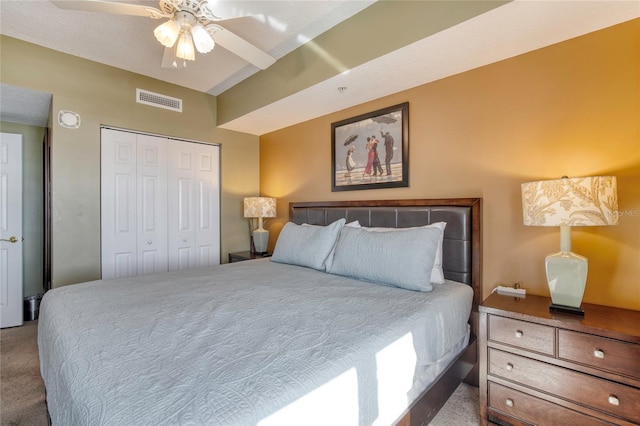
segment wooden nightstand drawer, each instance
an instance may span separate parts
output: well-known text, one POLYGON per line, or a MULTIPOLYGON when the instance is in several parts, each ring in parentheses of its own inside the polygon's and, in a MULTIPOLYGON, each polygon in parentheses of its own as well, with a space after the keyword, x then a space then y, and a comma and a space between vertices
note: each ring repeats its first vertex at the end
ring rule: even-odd
POLYGON ((640 422, 640 389, 624 385, 578 372, 502 351, 489 348, 488 355, 489 374, 520 384, 554 396, 608 413, 635 422, 640 422))
POLYGON ((560 359, 576 362, 596 368, 636 378, 640 378, 640 345, 631 343, 627 343, 611 339, 565 330, 559 330, 559 338, 558 343, 560 359))
POLYGON ((480 400, 481 426, 491 421, 506 425, 580 425, 601 422, 622 425, 640 425, 640 311, 583 303, 584 315, 573 315, 550 310, 551 300, 547 297, 529 295, 521 298, 493 293, 479 307, 479 340, 480 400))
POLYGON ((570 424, 583 426, 600 425, 609 425, 611 424, 552 403, 526 394, 495 383, 489 382, 488 389, 488 400, 489 408, 494 409, 507 414, 527 423, 536 424, 540 423, 541 413, 544 413, 544 424, 549 425, 568 425, 570 424))
POLYGON ((553 356, 555 353, 554 337, 555 329, 552 327, 491 315, 488 317, 488 339, 494 341, 537 352, 553 356))

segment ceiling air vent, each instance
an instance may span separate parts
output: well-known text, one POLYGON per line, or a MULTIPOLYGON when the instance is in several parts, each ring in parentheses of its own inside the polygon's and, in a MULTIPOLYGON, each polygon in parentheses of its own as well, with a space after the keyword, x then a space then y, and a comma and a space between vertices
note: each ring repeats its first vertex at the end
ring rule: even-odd
POLYGON ((182 100, 180 99, 171 97, 140 89, 136 89, 136 102, 147 105, 167 109, 178 112, 182 112, 182 100))

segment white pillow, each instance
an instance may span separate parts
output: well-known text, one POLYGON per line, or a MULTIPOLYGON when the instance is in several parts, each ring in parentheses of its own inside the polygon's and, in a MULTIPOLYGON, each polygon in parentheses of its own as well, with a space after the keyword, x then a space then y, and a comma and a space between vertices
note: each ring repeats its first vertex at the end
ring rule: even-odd
POLYGON ((289 221, 282 229, 278 237, 271 260, 280 263, 285 263, 313 268, 322 271, 326 271, 326 263, 327 259, 332 252, 339 234, 345 223, 345 219, 340 219, 326 226, 308 225, 298 225, 289 221))
POLYGON ((430 279, 439 239, 442 232, 438 227, 423 227, 411 229, 391 229, 383 233, 367 231, 363 228, 343 227, 335 247, 333 262, 327 270, 330 273, 360 279, 366 281, 418 291, 432 291, 430 279))
POLYGON ((362 227, 362 229, 373 232, 387 232, 399 229, 417 229, 427 227, 435 227, 441 230, 441 233, 434 261, 434 263, 430 279, 431 283, 443 284, 445 281, 443 269, 443 240, 446 222, 436 222, 431 224, 420 227, 402 228, 371 227, 362 227))

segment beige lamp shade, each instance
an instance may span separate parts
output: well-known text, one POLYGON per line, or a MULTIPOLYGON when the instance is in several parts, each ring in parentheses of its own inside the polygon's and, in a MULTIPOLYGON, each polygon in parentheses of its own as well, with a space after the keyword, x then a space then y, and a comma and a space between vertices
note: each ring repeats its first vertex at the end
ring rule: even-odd
POLYGON ((614 225, 618 223, 617 183, 614 176, 600 176, 596 177, 566 178, 525 183, 521 185, 524 226, 591 226, 614 225))
POLYGON ((530 226, 556 226, 560 228, 560 251, 545 257, 545 266, 548 284, 552 302, 550 309, 582 314, 581 304, 586 284, 588 269, 588 259, 571 251, 571 226, 591 226, 614 225, 618 223, 617 181, 614 176, 601 176, 599 177, 567 178, 526 183, 521 185, 523 214, 523 224, 530 226))
POLYGON ((244 218, 271 218, 276 217, 276 199, 268 197, 248 197, 244 199, 244 218))

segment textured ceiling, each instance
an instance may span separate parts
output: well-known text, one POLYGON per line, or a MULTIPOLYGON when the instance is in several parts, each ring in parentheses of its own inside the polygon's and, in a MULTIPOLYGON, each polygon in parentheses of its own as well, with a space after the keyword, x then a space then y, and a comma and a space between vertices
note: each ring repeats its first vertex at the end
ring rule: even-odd
POLYGON ((640 17, 640 1, 627 1, 517 0, 354 68, 348 72, 322 82, 222 125, 223 128, 260 135, 430 82, 538 49, 623 22, 640 17), (340 92, 338 87, 346 87, 346 91, 340 92))
POLYGON ((25 124, 43 127, 48 125, 49 114, 52 96, 51 94, 17 87, 5 84, 0 84, 0 121, 25 124))
MULTIPOLYGON (((46 0, 0 0, 0 33, 45 47, 210 94, 216 95, 260 70, 218 45, 210 54, 196 54, 196 60, 187 64, 187 69, 161 68, 164 47, 153 36, 153 29, 167 19, 155 20, 150 18, 61 9, 46 0)), ((272 56, 277 60, 299 46, 305 41, 313 38, 370 5, 374 0, 344 1, 219 1, 218 14, 232 19, 222 21, 223 26, 272 56)), ((114 0, 118 2, 146 5, 158 8, 158 1, 114 0)))
MULTIPOLYGON (((640 16, 640 2, 636 0, 619 1, 613 0, 516 0, 374 60, 226 123, 220 127, 259 135, 458 73, 540 48, 629 20, 640 16), (343 93, 336 89, 342 86, 348 88, 343 93)), ((163 48, 151 34, 159 22, 146 18, 62 10, 47 1, 0 0, 0 33, 49 48, 215 95, 219 94, 255 73, 259 70, 221 47, 206 55, 200 55, 183 70, 160 68, 163 48)), ((224 22, 228 28, 278 59, 295 49, 305 41, 311 39, 369 6, 374 1, 243 1, 227 2, 227 8, 222 10, 226 17, 256 14, 249 17, 237 18, 224 22)), ((7 98, 3 97, 0 120, 9 111, 7 98)), ((127 1, 133 3, 157 6, 157 1, 127 1)), ((8 89, 3 84, 1 95, 8 89)))
POLYGON ((640 1, 628 1, 516 0, 450 28, 354 68, 348 72, 325 81, 224 124, 223 128, 259 135, 295 124, 453 75, 512 57, 630 20, 640 17, 640 1), (338 87, 347 87, 344 92, 338 91, 338 87))

